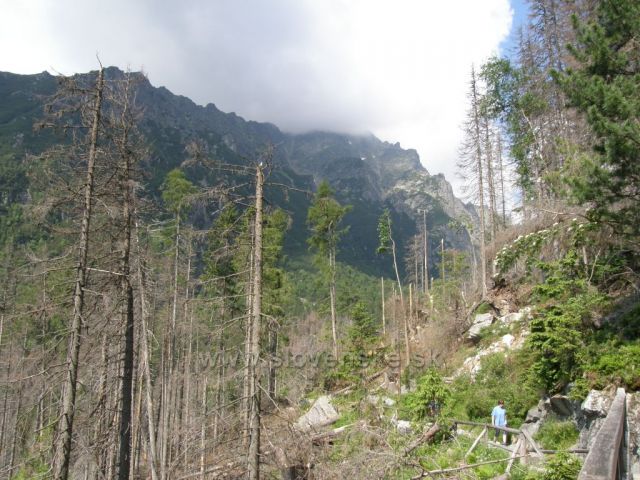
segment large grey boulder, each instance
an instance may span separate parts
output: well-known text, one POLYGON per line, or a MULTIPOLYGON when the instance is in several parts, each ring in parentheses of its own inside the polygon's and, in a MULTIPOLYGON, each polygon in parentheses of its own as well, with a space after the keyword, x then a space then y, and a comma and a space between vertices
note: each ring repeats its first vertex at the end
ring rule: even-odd
POLYGON ((545 419, 549 412, 550 408, 550 401, 544 399, 540 399, 537 405, 529 409, 526 416, 525 423, 536 423, 540 421, 545 419))
POLYGON ((542 424, 542 422, 538 421, 531 423, 525 423, 520 426, 520 430, 525 432, 529 434, 530 437, 533 437, 539 430, 542 424))
POLYGON ((402 420, 395 420, 393 423, 396 428, 396 430, 399 434, 406 435, 412 433, 412 428, 411 423, 410 421, 402 420))
POLYGON ((468 332, 468 338, 473 340, 477 340, 482 329, 491 325, 494 321, 494 317, 492 313, 477 314, 471 327, 468 332))
POLYGON ((574 408, 573 403, 567 396, 558 394, 553 396, 549 399, 552 409, 554 413, 561 417, 570 417, 574 415, 574 408))
POLYGON ((578 443, 579 448, 590 448, 599 430, 604 422, 614 398, 615 390, 610 389, 602 391, 591 390, 580 406, 576 420, 580 431, 578 443))
POLYGON ((588 417, 606 417, 607 413, 612 402, 611 396, 601 391, 591 390, 586 398, 581 405, 581 410, 584 415, 588 417))
POLYGON ((320 397, 314 402, 309 411, 300 417, 295 424, 295 426, 298 430, 305 431, 319 428, 337 422, 339 415, 337 411, 331 403, 331 397, 326 395, 320 397))
POLYGON ((531 317, 531 307, 525 307, 517 312, 509 313, 503 316, 499 317, 500 322, 508 325, 517 322, 527 319, 531 317))

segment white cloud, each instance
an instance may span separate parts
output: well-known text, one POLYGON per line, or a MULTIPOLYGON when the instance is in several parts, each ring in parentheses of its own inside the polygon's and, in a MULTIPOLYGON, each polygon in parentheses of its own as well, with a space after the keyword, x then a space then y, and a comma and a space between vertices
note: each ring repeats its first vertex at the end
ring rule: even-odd
POLYGON ((225 111, 234 111, 249 119, 273 122, 288 132, 322 129, 355 133, 369 131, 390 142, 400 141, 404 148, 416 148, 430 173, 442 172, 455 183, 454 168, 465 105, 470 64, 484 61, 509 33, 512 15, 509 0, 451 0, 447 2, 428 0, 111 0, 107 2, 92 0, 0 0, 4 19, 0 37, 0 69, 24 74, 46 70, 71 73, 96 69, 96 52, 105 64, 145 69, 154 85, 162 85, 201 104, 212 102, 225 111))

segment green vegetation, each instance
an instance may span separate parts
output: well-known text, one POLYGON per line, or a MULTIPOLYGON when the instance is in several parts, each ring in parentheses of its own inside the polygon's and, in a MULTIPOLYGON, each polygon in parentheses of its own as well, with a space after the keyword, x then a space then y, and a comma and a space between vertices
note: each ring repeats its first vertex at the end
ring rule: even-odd
POLYGON ((548 461, 546 467, 544 474, 542 476, 542 480, 573 480, 577 479, 581 466, 581 461, 576 456, 566 453, 559 453, 548 461))
POLYGON ((527 359, 519 352, 509 355, 498 353, 488 355, 481 360, 480 370, 473 380, 467 374, 456 378, 452 384, 451 405, 452 415, 456 418, 488 423, 491 421, 490 415, 493 408, 500 399, 504 400, 507 413, 508 425, 517 428, 525 420, 528 409, 538 401, 538 392, 528 387, 524 382, 528 366, 527 359))
POLYGON ((441 415, 446 415, 450 406, 450 400, 452 396, 451 390, 444 382, 438 371, 434 368, 429 368, 422 377, 418 380, 416 390, 402 397, 402 406, 413 420, 424 420, 427 418, 435 419, 441 415))
MULTIPOLYGON (((297 461, 313 464, 319 457, 338 471, 351 462, 363 471, 378 460, 382 477, 411 479, 418 472, 505 459, 508 454, 481 444, 465 458, 475 434, 453 435, 452 419, 489 422, 491 409, 504 399, 510 427, 519 427, 542 394, 569 393, 579 399, 590 389, 622 386, 632 391, 640 390, 640 307, 637 303, 640 223, 640 54, 636 45, 640 29, 640 6, 633 0, 601 0, 592 11, 577 11, 570 31, 567 15, 557 11, 562 38, 571 42, 571 59, 539 18, 532 38, 524 38, 516 61, 492 58, 474 79, 474 163, 486 226, 451 221, 430 193, 412 200, 385 184, 378 196, 364 190, 363 174, 379 175, 342 140, 315 134, 288 142, 272 127, 165 103, 158 111, 181 111, 179 118, 150 117, 141 124, 150 153, 137 158, 142 175, 133 179, 138 197, 118 195, 123 172, 116 143, 122 133, 106 114, 102 120, 86 263, 88 267, 79 308, 73 294, 83 180, 76 175, 85 164, 86 150, 70 138, 36 135, 30 130, 40 108, 36 93, 54 93, 52 78, 36 88, 9 76, 2 82, 0 118, 0 350, 4 367, 0 393, 7 408, 0 449, 15 478, 33 478, 46 473, 58 418, 70 317, 82 318, 82 349, 78 365, 78 395, 65 407, 77 413, 71 471, 104 478, 115 472, 119 430, 128 433, 124 397, 136 404, 136 476, 148 478, 153 455, 167 477, 187 475, 209 458, 246 458, 248 411, 264 407, 265 429, 285 438, 281 402, 294 408, 321 394, 332 393, 341 416, 334 427, 348 427, 321 449, 311 445, 297 461), (261 271, 257 267, 251 165, 255 149, 275 137, 283 146, 266 170, 273 170, 266 189, 261 271), (496 324, 482 331, 478 345, 463 341, 472 314, 502 310, 502 302, 512 309, 531 305, 533 318, 515 325, 496 324), (509 229, 506 211, 500 212, 503 149, 515 161, 516 186, 522 190, 521 224, 509 229), (522 350, 484 354, 472 374, 458 374, 463 358, 522 328, 530 329, 522 350), (139 375, 130 391, 121 390, 123 350, 139 375), (484 296, 484 288, 491 260, 496 264, 495 289, 484 296), (262 289, 260 317, 248 327, 259 282, 262 289), (323 167, 333 181, 320 183, 313 198, 306 196, 323 167), (433 354, 430 366, 413 367, 411 354, 433 354), (381 291, 379 272, 394 273, 393 287, 381 291), (292 166, 306 160, 313 176, 297 175, 292 166), (127 317, 135 326, 136 338, 124 343, 127 317), (423 219, 396 204, 430 209, 423 219), (317 361, 331 350, 335 358, 331 365, 317 361), (394 393, 415 380, 415 389, 403 395, 394 393), (123 278, 130 282, 131 301, 123 295, 123 278), (301 364, 284 364, 285 355, 297 355, 301 364), (470 242, 485 246, 479 251, 461 248, 470 242), (396 367, 384 363, 393 354, 401 360, 396 367), (259 369, 247 353, 259 350, 259 369), (422 435, 436 426, 440 431, 430 439, 422 435), (34 158, 52 144, 61 146, 34 158), (393 262, 374 256, 388 253, 393 262), (186 441, 199 448, 183 450, 186 441), (261 391, 249 379, 261 380, 261 391)), ((549 459, 543 472, 514 466, 513 479, 574 479, 581 463, 564 452, 549 459)), ((543 447, 564 451, 576 442, 578 433, 573 422, 550 420, 535 435, 543 447)), ((394 168, 390 145, 362 139, 362 148, 394 168)), ((504 473, 506 462, 479 465, 469 477, 492 478, 504 473)), ((59 111, 60 126, 70 126, 79 116, 59 111)), ((110 93, 117 91, 117 71, 110 71, 110 93)), ((107 112, 119 112, 115 98, 109 98, 107 112)), ((443 186, 431 178, 428 187, 443 186)))
POLYGON ((534 437, 542 448, 553 450, 566 450, 574 446, 578 439, 579 433, 578 429, 573 421, 559 421, 550 419, 545 421, 534 437))
POLYGON ((571 188, 571 195, 576 202, 592 204, 587 214, 590 219, 612 225, 615 231, 629 239, 640 234, 640 203, 636 193, 640 174, 640 126, 638 122, 640 115, 640 73, 638 49, 633 47, 640 31, 640 6, 636 0, 603 0, 598 4, 596 21, 581 24, 575 17, 574 22, 577 33, 577 41, 569 49, 579 64, 577 69, 569 69, 564 74, 556 73, 556 77, 573 106, 586 114, 587 121, 596 137, 594 151, 577 159, 581 170, 578 174, 568 173, 565 178, 571 188))

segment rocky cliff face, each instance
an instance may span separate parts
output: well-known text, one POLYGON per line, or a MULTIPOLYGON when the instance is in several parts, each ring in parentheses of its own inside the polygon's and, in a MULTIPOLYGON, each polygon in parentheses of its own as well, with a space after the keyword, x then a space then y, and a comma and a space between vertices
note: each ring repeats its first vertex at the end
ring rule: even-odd
POLYGON ((320 132, 289 136, 284 145, 284 154, 289 164, 300 173, 312 175, 316 183, 324 179, 334 186, 344 201, 351 202, 362 200, 369 202, 377 202, 392 208, 398 215, 403 214, 406 221, 418 225, 423 225, 423 211, 427 211, 427 228, 436 243, 443 237, 447 246, 462 249, 469 249, 471 244, 468 231, 478 225, 478 216, 473 206, 465 204, 454 195, 452 188, 442 174, 433 176, 422 166, 417 152, 412 149, 402 149, 398 143, 392 144, 380 140, 373 136, 350 136, 320 132), (456 226, 451 225, 453 219, 456 226))
MULTIPOLYGON (((454 196, 450 185, 442 175, 431 176, 421 164, 417 152, 380 140, 373 135, 355 136, 323 132, 314 132, 298 135, 286 134, 272 124, 247 121, 233 113, 223 113, 213 104, 199 106, 186 97, 175 95, 163 87, 155 87, 144 77, 140 75, 136 100, 143 112, 141 128, 149 142, 151 154, 145 163, 149 193, 156 196, 166 173, 171 169, 184 164, 188 157, 188 145, 196 141, 206 154, 226 163, 247 164, 268 143, 275 147, 273 181, 311 192, 320 180, 328 180, 341 202, 352 204, 353 208, 344 221, 352 227, 342 243, 340 259, 371 273, 390 272, 389 262, 375 254, 377 243, 377 219, 385 208, 391 208, 394 225, 394 235, 401 257, 404 253, 404 245, 423 223, 422 211, 427 210, 427 226, 434 248, 444 237, 446 245, 462 249, 470 249, 470 237, 465 231, 451 226, 452 219, 463 225, 473 225, 476 221, 475 211, 454 196)), ((0 74, 0 152, 11 152, 2 158, 2 162, 20 162, 25 152, 38 153, 56 140, 51 137, 36 137, 31 132, 31 126, 41 113, 44 99, 55 90, 56 78, 46 73, 35 75, 0 74)), ((308 234, 305 222, 310 196, 299 193, 287 194, 271 189, 271 204, 282 207, 293 216, 293 225, 287 240, 288 254, 295 255, 306 251, 305 240, 308 234)), ((186 172, 196 184, 207 185, 220 180, 215 174, 202 168, 188 168, 186 172)), ((124 73, 111 66, 106 73, 106 79, 120 79, 124 73)), ((94 73, 78 75, 90 81, 94 73)))

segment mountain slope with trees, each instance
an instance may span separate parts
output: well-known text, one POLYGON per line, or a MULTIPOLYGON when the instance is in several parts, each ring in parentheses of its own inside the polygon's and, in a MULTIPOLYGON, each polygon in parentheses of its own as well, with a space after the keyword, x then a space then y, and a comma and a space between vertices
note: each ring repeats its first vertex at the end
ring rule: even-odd
MULTIPOLYGON (((214 184, 221 176, 233 182, 233 175, 210 169, 198 163, 198 159, 206 157, 222 163, 245 164, 267 145, 274 145, 272 182, 292 187, 285 194, 282 188, 267 188, 267 200, 285 209, 292 215, 292 227, 286 241, 288 255, 306 254, 306 210, 316 185, 325 179, 336 189, 339 201, 353 205, 348 218, 352 225, 345 245, 360 245, 358 249, 344 248, 339 259, 369 273, 391 273, 375 254, 375 232, 377 216, 389 206, 399 227, 398 242, 404 246, 419 229, 417 223, 422 217, 419 208, 428 210, 428 222, 432 234, 429 241, 435 246, 443 236, 452 247, 469 248, 468 237, 449 227, 451 219, 474 225, 474 208, 464 206, 453 194, 450 186, 442 176, 430 176, 420 164, 417 153, 379 140, 372 135, 359 137, 318 132, 300 135, 285 134, 270 124, 247 121, 236 115, 221 112, 212 103, 203 108, 184 97, 174 95, 163 87, 155 88, 142 76, 136 87, 136 105, 144 112, 140 117, 139 127, 147 139, 149 152, 141 164, 147 192, 153 198, 158 198, 160 186, 169 171, 182 165, 189 179, 203 186, 214 184), (403 183, 413 178, 423 179, 419 189, 411 193, 413 202, 405 201, 403 183)), ((7 182, 2 187, 3 205, 23 199, 28 187, 24 160, 26 154, 39 154, 56 140, 48 131, 34 132, 33 127, 40 119, 44 101, 56 88, 56 78, 46 73, 35 75, 16 75, 4 72, 0 76, 3 121, 0 126, 3 177, 7 182)), ((105 68, 106 78, 117 79, 124 75, 117 68, 105 68)), ((194 212, 196 223, 208 222, 205 212, 194 212)))
MULTIPOLYGON (((593 437, 580 435, 572 404, 622 387, 631 393, 640 390, 638 171, 640 156, 640 7, 635 0, 579 1, 529 0, 530 16, 514 58, 494 58, 470 70, 469 107, 459 162, 474 209, 454 199, 444 178, 427 174, 414 152, 373 138, 321 133, 288 136, 272 125, 250 122, 153 87, 143 76, 110 68, 66 78, 0 74, 0 173, 0 478, 231 478, 308 477, 311 467, 318 478, 416 478, 464 472, 471 478, 573 479, 581 466, 572 445, 587 446, 593 437), (559 455, 538 465, 525 465, 503 450, 457 434, 456 420, 486 423, 496 401, 505 398, 510 426, 518 427, 542 412, 549 397, 568 407, 538 423, 534 440, 559 455), (510 186, 520 191, 516 224, 506 215, 505 194, 510 186), (500 320, 468 336, 475 316, 500 320), (468 370, 468 357, 480 361, 468 370)), ((637 452, 640 430, 635 392, 630 410, 631 450, 637 452)))

